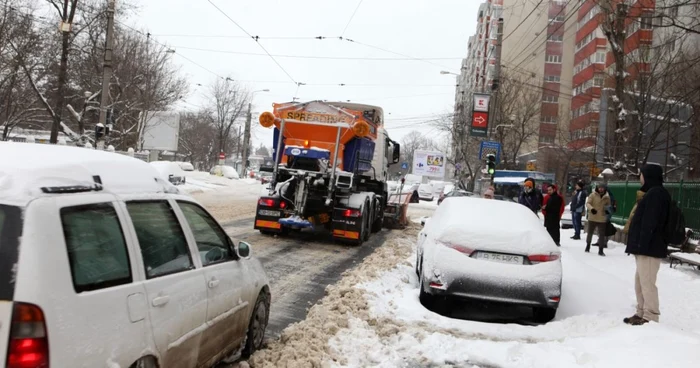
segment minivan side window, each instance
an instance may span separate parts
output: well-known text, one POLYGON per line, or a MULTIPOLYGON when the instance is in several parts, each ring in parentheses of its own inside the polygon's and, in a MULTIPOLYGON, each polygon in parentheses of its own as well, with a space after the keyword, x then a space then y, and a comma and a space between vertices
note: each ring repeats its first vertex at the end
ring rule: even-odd
POLYGON ((102 203, 61 208, 60 213, 75 292, 79 293, 127 284, 132 282, 132 273, 125 240, 117 214, 111 203, 102 203))
POLYGON ((151 278, 180 272, 194 268, 187 242, 183 231, 168 201, 137 201, 127 203, 127 208, 133 223, 141 250, 147 278, 151 278))
POLYGON ((215 220, 204 210, 199 206, 192 203, 177 201, 193 233, 202 262, 204 266, 212 264, 234 260, 236 259, 233 251, 230 246, 230 241, 228 237, 215 220))

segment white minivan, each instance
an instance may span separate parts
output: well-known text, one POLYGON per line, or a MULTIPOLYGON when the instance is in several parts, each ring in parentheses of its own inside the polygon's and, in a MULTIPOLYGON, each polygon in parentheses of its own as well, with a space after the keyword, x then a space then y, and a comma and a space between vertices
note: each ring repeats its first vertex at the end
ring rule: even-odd
POLYGON ((260 262, 250 256, 250 245, 244 242, 234 242, 211 215, 191 197, 178 194, 177 188, 161 178, 151 165, 128 156, 83 148, 22 143, 0 143, 0 312, 0 365, 7 368, 117 367, 128 368, 210 367, 222 360, 233 360, 251 353, 262 346, 269 315, 270 295, 267 278, 260 262))

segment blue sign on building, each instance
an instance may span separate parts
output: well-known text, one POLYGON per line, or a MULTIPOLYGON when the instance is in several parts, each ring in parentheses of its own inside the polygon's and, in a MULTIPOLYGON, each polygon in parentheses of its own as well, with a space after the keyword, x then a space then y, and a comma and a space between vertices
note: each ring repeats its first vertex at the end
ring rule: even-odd
POLYGON ((480 145, 479 156, 479 160, 485 160, 489 154, 494 154, 496 158, 496 163, 500 163, 500 158, 501 146, 499 142, 486 141, 482 141, 480 145))
POLYGON ((401 165, 401 169, 408 169, 408 167, 409 167, 407 162, 403 162, 401 165))

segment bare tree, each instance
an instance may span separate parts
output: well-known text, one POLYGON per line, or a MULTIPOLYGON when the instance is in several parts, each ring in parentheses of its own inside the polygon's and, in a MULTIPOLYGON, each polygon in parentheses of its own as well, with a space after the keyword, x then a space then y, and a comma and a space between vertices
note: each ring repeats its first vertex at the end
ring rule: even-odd
POLYGON ((553 91, 547 91, 530 79, 517 75, 511 75, 503 72, 501 76, 502 82, 499 88, 497 100, 491 118, 492 133, 501 144, 502 150, 501 160, 503 168, 508 169, 515 168, 518 156, 522 153, 522 149, 535 142, 539 134, 539 121, 541 102, 543 98, 558 95, 553 91))
POLYGON ((236 125, 242 122, 238 120, 245 118, 245 113, 249 99, 249 93, 229 77, 224 80, 218 78, 211 87, 210 92, 213 106, 214 116, 214 126, 216 131, 217 151, 229 154, 231 136, 236 125))
POLYGON ((402 138, 401 152, 402 150, 403 161, 409 163, 409 167, 412 167, 413 163, 413 158, 415 151, 420 150, 427 150, 436 149, 436 143, 431 138, 426 137, 424 133, 417 131, 412 131, 402 138))
POLYGON ((213 116, 210 111, 200 111, 198 112, 189 112, 181 114, 179 142, 179 152, 184 154, 190 162, 199 169, 209 170, 214 164, 218 154, 216 150, 216 137, 217 133, 214 124, 213 116))

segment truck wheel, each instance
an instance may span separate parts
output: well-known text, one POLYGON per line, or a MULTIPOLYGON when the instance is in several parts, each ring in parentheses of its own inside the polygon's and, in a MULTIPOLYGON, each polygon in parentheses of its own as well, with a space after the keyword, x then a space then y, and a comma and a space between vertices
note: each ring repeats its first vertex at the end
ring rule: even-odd
POLYGON ((376 217, 372 223, 371 228, 371 232, 374 233, 381 231, 383 223, 383 210, 379 201, 375 201, 375 210, 378 206, 380 209, 379 213, 375 213, 378 212, 374 210, 376 217))

